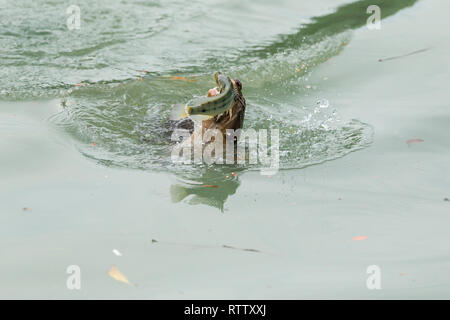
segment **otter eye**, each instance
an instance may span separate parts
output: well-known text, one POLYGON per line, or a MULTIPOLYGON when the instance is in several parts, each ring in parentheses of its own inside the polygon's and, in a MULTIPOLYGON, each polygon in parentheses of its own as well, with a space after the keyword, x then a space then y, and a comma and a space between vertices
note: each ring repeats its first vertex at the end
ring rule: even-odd
POLYGON ((234 80, 240 91, 241 89, 242 91, 242 85, 240 81, 241 80, 236 79, 234 80))

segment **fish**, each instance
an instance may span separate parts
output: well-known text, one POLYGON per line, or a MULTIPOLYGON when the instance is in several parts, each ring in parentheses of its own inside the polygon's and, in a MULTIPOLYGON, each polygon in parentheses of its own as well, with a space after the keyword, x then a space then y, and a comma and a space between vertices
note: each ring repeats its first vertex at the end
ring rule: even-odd
POLYGON ((216 91, 220 92, 219 94, 211 97, 203 97, 194 99, 186 104, 178 104, 174 105, 170 118, 170 120, 178 120, 189 117, 195 120, 206 120, 223 113, 231 107, 234 101, 235 93, 231 79, 219 72, 215 72, 214 79, 217 85, 216 91))

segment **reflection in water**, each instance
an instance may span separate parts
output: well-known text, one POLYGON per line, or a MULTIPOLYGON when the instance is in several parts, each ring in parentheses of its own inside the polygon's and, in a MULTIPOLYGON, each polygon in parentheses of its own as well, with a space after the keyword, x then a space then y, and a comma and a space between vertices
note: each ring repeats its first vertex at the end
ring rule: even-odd
POLYGON ((234 171, 230 168, 223 167, 219 169, 207 169, 199 176, 187 179, 179 174, 178 176, 180 183, 172 185, 170 189, 171 198, 174 203, 179 202, 189 197, 189 198, 186 202, 193 205, 202 204, 218 208, 223 212, 224 210, 224 205, 229 196, 235 193, 240 184, 238 172, 243 170, 234 168, 234 171))

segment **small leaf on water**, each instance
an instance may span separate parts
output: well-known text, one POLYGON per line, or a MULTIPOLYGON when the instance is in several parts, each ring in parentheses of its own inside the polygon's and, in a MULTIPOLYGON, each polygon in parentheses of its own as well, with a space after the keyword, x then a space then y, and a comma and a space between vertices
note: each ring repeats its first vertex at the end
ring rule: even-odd
POLYGON ((417 143, 424 142, 424 140, 420 139, 409 139, 411 140, 407 140, 407 144, 417 143))
POLYGON ((154 239, 152 239, 152 243, 157 243, 158 241, 154 239))
POLYGON ((170 78, 173 80, 181 80, 189 82, 194 82, 198 80, 193 79, 188 79, 182 76, 174 76, 170 78))
POLYGON ((223 248, 239 250, 244 251, 250 252, 261 253, 261 251, 256 249, 248 248, 238 248, 233 246, 227 245, 222 245, 223 248))
POLYGON ((368 238, 368 236, 355 236, 357 237, 353 237, 352 240, 355 241, 359 241, 364 240, 368 238))
POLYGON ((110 269, 108 273, 109 276, 118 281, 121 282, 131 285, 131 284, 127 278, 113 265, 110 269))

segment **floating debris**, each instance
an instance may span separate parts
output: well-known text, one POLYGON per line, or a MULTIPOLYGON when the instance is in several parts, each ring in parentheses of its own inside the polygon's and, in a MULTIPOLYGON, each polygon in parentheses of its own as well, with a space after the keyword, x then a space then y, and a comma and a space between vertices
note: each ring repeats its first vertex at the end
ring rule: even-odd
POLYGON ((123 275, 113 264, 108 272, 108 275, 114 279, 120 282, 122 282, 131 285, 131 284, 125 275, 123 275))
POLYGON ((353 237, 352 240, 355 241, 360 241, 365 240, 369 237, 367 236, 355 236, 357 237, 353 237))
POLYGON ((23 207, 22 210, 26 212, 31 211, 31 209, 27 207, 23 207))
POLYGON ((239 248, 227 245, 223 245, 222 247, 224 248, 238 250, 252 252, 260 253, 261 251, 255 249, 247 248, 239 248))
POLYGON ((381 62, 391 60, 397 59, 405 57, 416 54, 424 52, 432 48, 430 47, 428 48, 426 48, 411 52, 403 55, 390 57, 386 58, 381 58, 377 61, 381 62))
POLYGON ((200 187, 214 188, 218 188, 218 185, 203 185, 200 187))
POLYGON ((410 139, 409 141, 408 139, 406 143, 409 145, 409 144, 418 143, 424 142, 424 140, 420 139, 410 139))
MULTIPOLYGON (((259 250, 250 248, 240 248, 228 245, 216 246, 218 245, 212 245, 192 244, 184 243, 164 242, 159 242, 160 244, 164 245, 168 245, 183 246, 195 248, 222 248, 238 250, 243 251, 259 253, 263 253, 268 254, 267 252, 263 252, 259 250)), ((152 239, 152 243, 158 242, 157 240, 152 239)))
POLYGON ((122 253, 116 249, 113 249, 112 252, 117 256, 122 256, 122 253))
POLYGON ((444 198, 444 201, 450 201, 450 198, 444 198))

